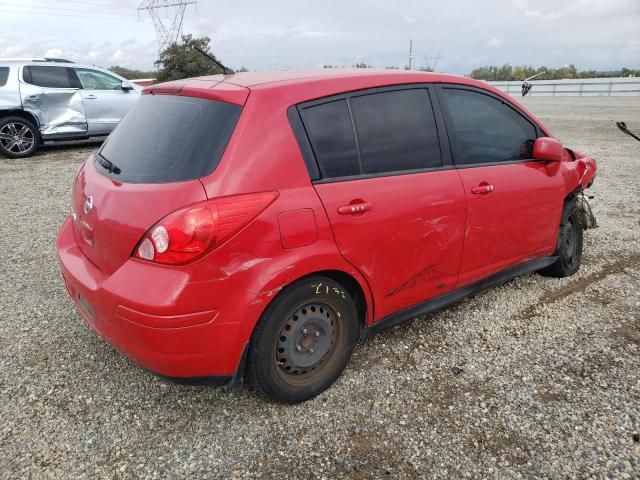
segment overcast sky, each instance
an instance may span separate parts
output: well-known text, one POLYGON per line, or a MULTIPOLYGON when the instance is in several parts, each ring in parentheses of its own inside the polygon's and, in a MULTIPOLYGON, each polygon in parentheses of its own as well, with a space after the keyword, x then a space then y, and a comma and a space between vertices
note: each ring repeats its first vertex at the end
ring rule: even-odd
MULTIPOLYGON (((414 68, 436 63, 437 71, 465 74, 481 64, 543 65, 557 67, 572 63, 579 69, 616 69, 623 66, 640 68, 640 0, 444 0, 303 1, 299 0, 199 0, 197 7, 188 6, 184 22, 184 32, 210 36, 215 55, 231 67, 245 66, 251 69, 314 67, 330 64, 349 66, 359 61, 379 67, 404 66, 408 60, 409 39, 414 42, 414 68)), ((137 14, 138 1, 116 0, 0 0, 0 57, 57 56, 102 66, 119 65, 131 68, 151 69, 158 53, 154 25, 145 13, 137 14)))

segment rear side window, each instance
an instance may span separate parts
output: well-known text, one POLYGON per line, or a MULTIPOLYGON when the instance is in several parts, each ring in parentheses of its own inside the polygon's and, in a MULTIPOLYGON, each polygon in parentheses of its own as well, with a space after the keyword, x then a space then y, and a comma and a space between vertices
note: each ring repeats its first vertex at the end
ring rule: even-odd
POLYGON ((428 90, 424 88, 408 88, 367 93, 357 92, 340 99, 300 107, 299 111, 323 178, 337 178, 349 176, 391 173, 441 167, 442 162, 437 128, 428 90))
POLYGON ((210 173, 217 167, 235 127, 241 112, 241 106, 223 102, 184 96, 160 95, 143 95, 133 106, 108 138, 98 154, 119 169, 119 173, 109 172, 98 157, 96 167, 106 175, 123 182, 144 183, 158 183, 182 181, 200 178, 210 173))
POLYGON ((428 93, 425 89, 412 89, 391 91, 350 98, 350 105, 356 130, 363 172, 364 174, 391 172, 438 167, 442 165, 436 124, 428 93))
POLYGON ((80 86, 75 84, 75 74, 65 67, 47 66, 26 66, 23 70, 23 77, 24 81, 30 84, 43 87, 52 88, 77 88, 80 86))
POLYGON ((302 109, 301 114, 323 177, 338 177, 356 175, 360 173, 358 155, 353 128, 346 100, 338 100, 302 109))
POLYGON ((454 160, 456 164, 464 165, 515 161, 531 158, 534 140, 537 136, 535 126, 505 103, 491 96, 478 92, 462 89, 444 88, 442 91, 445 105, 449 113, 451 124, 449 128, 453 131, 453 140, 454 160))
POLYGON ((9 67, 0 67, 0 87, 5 85, 7 83, 9 72, 9 67))

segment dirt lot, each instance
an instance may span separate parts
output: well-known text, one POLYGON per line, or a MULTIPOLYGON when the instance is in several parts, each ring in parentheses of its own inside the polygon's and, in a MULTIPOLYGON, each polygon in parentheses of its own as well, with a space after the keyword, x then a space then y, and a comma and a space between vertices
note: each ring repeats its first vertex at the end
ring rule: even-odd
POLYGON ((335 386, 315 400, 294 407, 271 404, 252 391, 179 386, 158 378, 133 365, 95 335, 82 321, 67 298, 57 269, 54 245, 55 231, 69 210, 70 181, 77 166, 98 143, 46 147, 37 157, 23 161, 0 160, 0 478, 60 478, 343 477, 533 478, 640 478, 640 143, 618 131, 613 121, 624 120, 632 130, 640 131, 640 98, 527 98, 525 103, 555 131, 563 143, 596 156, 601 168, 593 190, 600 229, 587 232, 582 270, 572 278, 559 280, 530 275, 478 295, 455 306, 380 335, 359 346, 349 368, 335 386))

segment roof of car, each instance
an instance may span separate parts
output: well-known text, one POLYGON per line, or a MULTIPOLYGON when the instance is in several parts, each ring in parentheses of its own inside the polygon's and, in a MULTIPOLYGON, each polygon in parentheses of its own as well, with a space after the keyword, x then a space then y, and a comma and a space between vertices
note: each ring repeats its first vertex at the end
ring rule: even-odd
POLYGON ((462 76, 438 73, 393 69, 345 68, 322 68, 318 69, 284 70, 221 74, 183 79, 147 86, 142 93, 149 94, 175 94, 220 100, 244 106, 249 91, 277 91, 282 102, 296 103, 329 96, 345 92, 378 87, 406 84, 437 83, 452 83, 479 87, 493 92, 499 95, 504 95, 487 83, 462 76), (282 96, 285 91, 291 95, 286 99, 282 96))
POLYGON ((444 76, 459 79, 464 77, 446 74, 390 69, 348 68, 317 68, 315 69, 301 69, 266 71, 245 72, 223 75, 213 75, 193 78, 194 83, 192 86, 197 87, 197 81, 223 82, 249 88, 270 83, 283 82, 290 84, 301 84, 326 79, 347 79, 357 77, 378 77, 383 75, 387 77, 395 76, 399 79, 409 77, 413 78, 417 75, 421 75, 424 81, 436 81, 444 76))

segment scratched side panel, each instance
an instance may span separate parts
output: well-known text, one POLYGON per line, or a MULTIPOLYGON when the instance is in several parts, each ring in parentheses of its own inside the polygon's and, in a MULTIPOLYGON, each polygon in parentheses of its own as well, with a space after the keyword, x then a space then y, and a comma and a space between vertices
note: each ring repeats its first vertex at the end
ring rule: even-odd
POLYGON ((20 92, 24 110, 35 115, 39 122, 41 134, 45 137, 60 135, 87 135, 87 122, 83 100, 79 89, 69 88, 44 88, 24 83, 20 83, 20 92))

